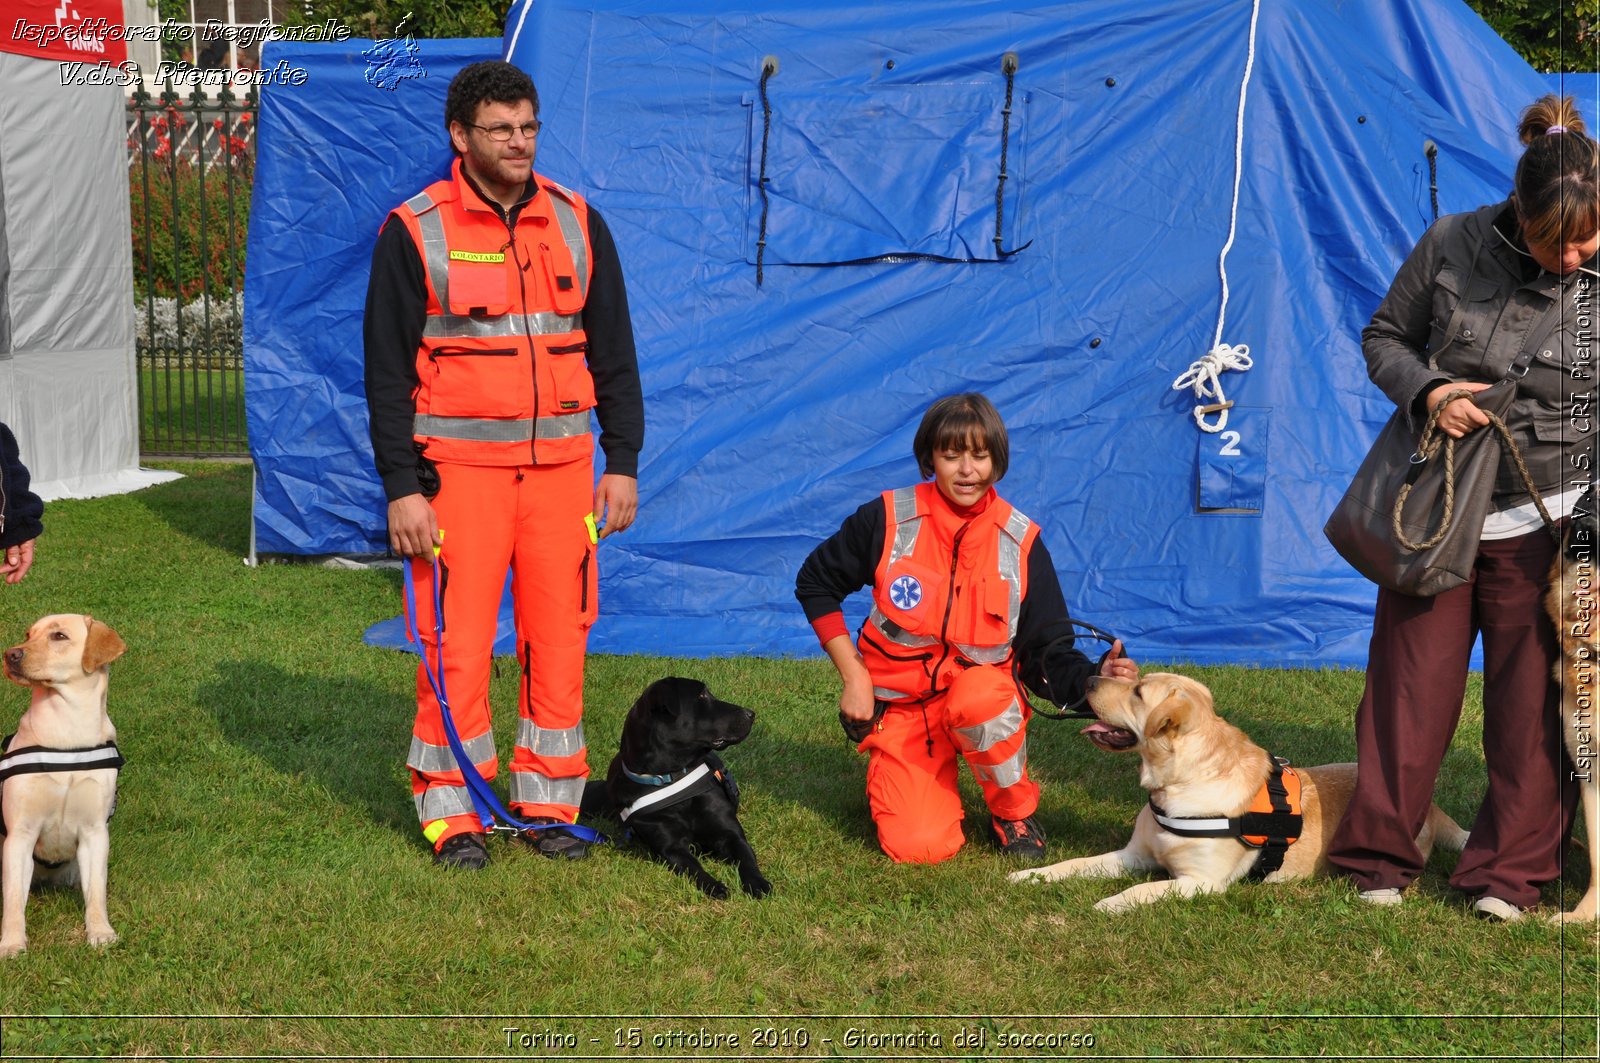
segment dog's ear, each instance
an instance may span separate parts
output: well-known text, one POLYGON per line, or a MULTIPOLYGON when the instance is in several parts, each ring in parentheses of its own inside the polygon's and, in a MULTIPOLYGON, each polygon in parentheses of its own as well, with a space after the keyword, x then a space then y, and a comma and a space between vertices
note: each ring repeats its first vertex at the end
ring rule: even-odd
POLYGON ((103 622, 97 622, 91 617, 85 616, 87 630, 82 665, 86 674, 98 671, 122 655, 126 650, 126 645, 117 633, 103 622))
POLYGON ((1152 712, 1144 728, 1144 737, 1148 740, 1165 739, 1169 741, 1180 733, 1189 720, 1192 709, 1189 699, 1183 691, 1174 687, 1169 689, 1165 697, 1152 712))

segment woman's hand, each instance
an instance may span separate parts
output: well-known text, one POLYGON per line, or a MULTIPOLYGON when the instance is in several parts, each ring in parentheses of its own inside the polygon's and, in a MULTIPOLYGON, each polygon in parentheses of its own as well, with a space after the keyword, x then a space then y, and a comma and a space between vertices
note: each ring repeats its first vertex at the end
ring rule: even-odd
MULTIPOLYGON (((1490 424, 1488 415, 1468 398, 1458 398, 1448 404, 1439 415, 1437 422, 1439 428, 1452 438, 1459 439, 1474 430, 1490 424)), ((1476 382, 1453 382, 1430 389, 1426 399, 1426 405, 1431 414, 1446 395, 1453 391, 1463 390, 1475 393, 1485 390, 1493 385, 1476 382)))
POLYGON ((1114 640, 1110 649, 1102 660, 1099 671, 1099 676, 1131 681, 1138 681, 1140 673, 1137 664, 1130 658, 1123 656, 1123 645, 1120 639, 1114 640))
POLYGON ((824 644, 824 650, 833 662, 841 677, 842 687, 839 703, 840 712, 848 719, 864 721, 870 720, 875 712, 876 704, 872 679, 863 659, 847 635, 837 635, 824 644))

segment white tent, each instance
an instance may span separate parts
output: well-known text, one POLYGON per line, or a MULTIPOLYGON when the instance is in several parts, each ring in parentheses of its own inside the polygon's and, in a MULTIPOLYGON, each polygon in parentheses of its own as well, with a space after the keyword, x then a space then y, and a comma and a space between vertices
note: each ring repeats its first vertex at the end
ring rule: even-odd
MULTIPOLYGON (((8 17, 0 32, 0 418, 15 431, 36 491, 47 500, 121 493, 178 477, 175 473, 139 469, 131 239, 124 96, 118 85, 64 85, 63 63, 108 58, 102 55, 66 57, 31 40, 6 39, 18 23, 8 17)), ((50 5, 51 16, 70 5, 50 5)))

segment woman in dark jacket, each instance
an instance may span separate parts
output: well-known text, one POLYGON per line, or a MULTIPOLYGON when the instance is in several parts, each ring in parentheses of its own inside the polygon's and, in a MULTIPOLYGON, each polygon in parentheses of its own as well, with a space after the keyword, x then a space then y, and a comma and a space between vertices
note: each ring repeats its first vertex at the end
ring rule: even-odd
POLYGON ((27 573, 33 561, 33 542, 43 531, 42 518, 44 504, 38 496, 29 490, 29 472, 20 460, 17 442, 12 432, 4 423, 0 423, 0 579, 9 584, 17 584, 27 573))
MULTIPOLYGON (((1551 678, 1558 647, 1540 601, 1556 545, 1510 460, 1503 461, 1470 582, 1427 599, 1379 589, 1364 695, 1356 719, 1359 777, 1354 799, 1330 846, 1330 861, 1374 904, 1397 904, 1424 862, 1413 841, 1429 808, 1434 782, 1459 719, 1474 640, 1484 639, 1483 746, 1489 784, 1451 883, 1473 898, 1478 915, 1511 920, 1539 902, 1541 884, 1559 877, 1558 849, 1574 805, 1563 801, 1559 778, 1564 768, 1557 691, 1551 678)), ((1546 95, 1525 110, 1518 129, 1524 148, 1509 200, 1435 222, 1408 257, 1362 337, 1370 377, 1419 427, 1453 390, 1481 391, 1508 375, 1520 375, 1516 401, 1505 418, 1552 518, 1564 518, 1593 478, 1595 351, 1594 299, 1600 288, 1600 186, 1596 147, 1571 100, 1546 95)), ((1454 398, 1440 411, 1438 426, 1452 438, 1487 429, 1488 416, 1468 398, 1454 398)))

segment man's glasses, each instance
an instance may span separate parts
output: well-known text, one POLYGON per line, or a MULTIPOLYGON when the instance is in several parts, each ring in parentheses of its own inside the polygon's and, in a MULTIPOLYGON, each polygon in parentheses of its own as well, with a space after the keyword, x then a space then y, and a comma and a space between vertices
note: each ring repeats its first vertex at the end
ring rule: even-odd
POLYGON ((533 140, 539 132, 542 124, 540 120, 536 119, 519 127, 506 124, 498 124, 490 126, 484 126, 473 123, 465 123, 473 128, 481 130, 492 140, 499 142, 509 142, 514 132, 520 131, 524 138, 528 140, 533 140))

